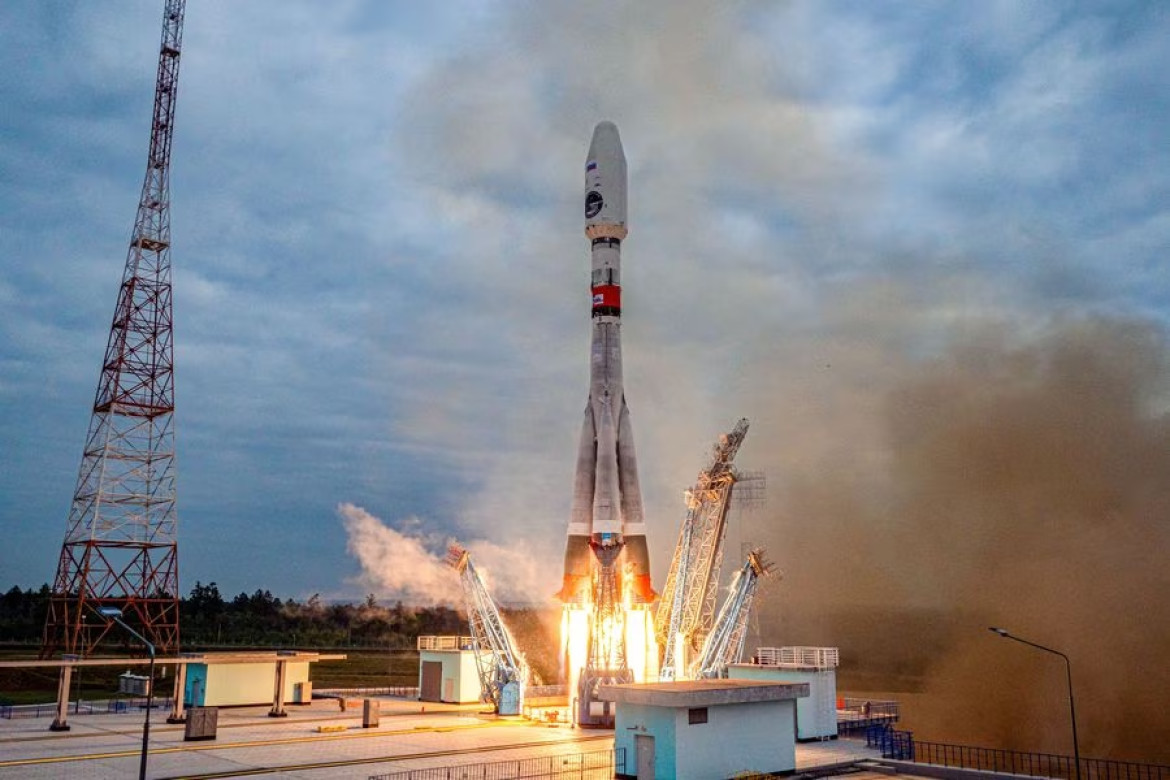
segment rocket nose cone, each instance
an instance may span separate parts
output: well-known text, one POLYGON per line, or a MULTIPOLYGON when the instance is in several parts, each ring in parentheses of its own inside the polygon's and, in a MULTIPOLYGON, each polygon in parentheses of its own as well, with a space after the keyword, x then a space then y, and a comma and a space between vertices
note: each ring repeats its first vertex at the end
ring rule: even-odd
POLYGON ((585 165, 585 202, 586 234, 594 240, 603 234, 597 231, 605 231, 606 236, 619 239, 625 238, 627 218, 627 169, 626 160, 616 125, 609 121, 602 121, 595 126, 585 165))
POLYGON ((589 159, 596 159, 600 157, 612 157, 618 155, 624 156, 618 128, 613 122, 606 120, 598 123, 594 129, 588 153, 589 159))

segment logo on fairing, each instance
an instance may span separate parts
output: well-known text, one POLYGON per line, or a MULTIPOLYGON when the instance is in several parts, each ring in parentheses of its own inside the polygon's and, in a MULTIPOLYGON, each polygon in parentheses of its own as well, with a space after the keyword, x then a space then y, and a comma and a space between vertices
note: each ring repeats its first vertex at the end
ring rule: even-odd
POLYGON ((597 216, 600 212, 604 204, 602 195, 597 190, 592 190, 587 193, 585 201, 585 215, 587 219, 591 219, 597 216))

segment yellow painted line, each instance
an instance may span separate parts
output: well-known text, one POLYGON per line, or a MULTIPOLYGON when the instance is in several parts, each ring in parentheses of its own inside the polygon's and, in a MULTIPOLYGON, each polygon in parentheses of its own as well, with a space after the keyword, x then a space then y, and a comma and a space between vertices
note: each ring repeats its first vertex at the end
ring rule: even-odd
POLYGON ((479 747, 472 750, 462 748, 379 757, 344 759, 332 761, 306 763, 248 769, 236 769, 224 772, 190 775, 171 776, 159 780, 217 780, 221 778, 227 778, 311 770, 444 757, 458 755, 473 755, 491 752, 603 740, 613 740, 612 735, 597 735, 576 737, 559 741, 538 741, 479 747))
MULTIPOLYGON (((502 725, 516 725, 512 723, 496 722, 485 722, 451 727, 418 727, 388 731, 371 731, 367 730, 317 736, 307 736, 255 741, 219 743, 209 742, 197 745, 155 748, 149 750, 149 755, 157 755, 174 753, 276 746, 312 742, 416 734, 425 732, 444 733, 452 731, 472 730, 502 725)), ((140 748, 126 751, 58 756, 0 761, 0 768, 137 756, 141 754, 140 748)))
MULTIPOLYGON (((0 746, 17 743, 67 739, 83 739, 116 735, 131 737, 142 735, 140 726, 125 730, 110 728, 99 728, 89 724, 84 724, 98 730, 91 732, 50 733, 6 738, 0 738, 0 746)), ((381 717, 387 719, 409 717, 420 717, 425 718, 444 715, 456 715, 467 711, 453 710, 444 710, 431 712, 382 712, 381 717)), ((356 723, 361 721, 361 714, 345 715, 325 716, 313 718, 299 718, 294 722, 298 725, 343 720, 350 720, 356 723)), ((246 728, 256 728, 270 722, 265 720, 254 722, 219 722, 218 730, 246 728)), ((152 719, 151 734, 180 732, 186 730, 184 725, 165 725, 155 726, 152 719)), ((433 728, 426 726, 414 727, 421 729, 433 728)), ((94 715, 103 715, 108 713, 90 713, 94 715)), ((86 718, 87 716, 74 716, 74 718, 86 718)))

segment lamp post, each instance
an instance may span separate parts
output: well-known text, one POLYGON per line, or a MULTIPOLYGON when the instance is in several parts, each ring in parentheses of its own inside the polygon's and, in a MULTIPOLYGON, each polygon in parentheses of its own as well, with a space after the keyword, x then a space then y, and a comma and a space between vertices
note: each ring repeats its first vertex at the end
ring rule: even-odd
MULTIPOLYGON (((79 715, 82 696, 82 667, 78 666, 76 669, 77 690, 75 708, 75 714, 79 715)), ((86 618, 87 617, 84 613, 81 615, 82 631, 82 635, 85 636, 86 618)))
POLYGON ((1061 657, 1065 661, 1069 702, 1075 766, 1075 772, 1077 780, 1081 780, 1080 756, 1076 722, 1070 659, 1064 653, 1019 637, 1012 634, 1005 629, 996 627, 989 627, 990 631, 1000 636, 1061 657))
POLYGON ((122 620, 122 610, 115 607, 102 607, 97 610, 98 614, 119 625, 146 646, 150 657, 148 690, 147 695, 147 705, 143 731, 139 776, 140 780, 146 780, 146 775, 151 711, 153 704, 154 669, 155 661, 155 648, 153 644, 122 620))

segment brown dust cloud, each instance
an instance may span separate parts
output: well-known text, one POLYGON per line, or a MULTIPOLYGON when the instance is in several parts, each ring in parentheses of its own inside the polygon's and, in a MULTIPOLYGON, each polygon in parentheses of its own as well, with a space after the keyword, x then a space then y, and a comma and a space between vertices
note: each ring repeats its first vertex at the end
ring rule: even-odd
POLYGON ((1170 425, 1166 333, 1148 321, 1088 316, 1053 317, 1027 328, 988 324, 951 337, 929 360, 839 350, 817 364, 785 358, 753 402, 756 424, 742 454, 768 468, 769 509, 744 518, 744 539, 765 544, 785 575, 761 601, 757 639, 765 644, 841 646, 841 691, 886 692, 905 701, 905 723, 918 739, 1071 754, 1065 667, 1060 658, 992 635, 986 627, 999 625, 1029 640, 1063 651, 1071 658, 1082 755, 1170 764, 1170 673, 1164 660, 1170 647, 1170 425), (835 391, 799 387, 820 381, 835 391))

